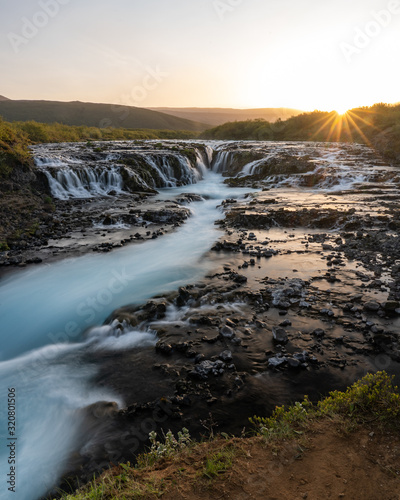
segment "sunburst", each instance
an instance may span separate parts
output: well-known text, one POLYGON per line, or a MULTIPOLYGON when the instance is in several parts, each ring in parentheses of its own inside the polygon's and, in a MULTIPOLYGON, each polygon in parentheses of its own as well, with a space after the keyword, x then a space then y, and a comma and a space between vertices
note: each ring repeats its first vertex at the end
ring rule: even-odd
POLYGON ((337 110, 327 114, 324 118, 316 120, 313 124, 319 126, 319 127, 311 138, 316 139, 320 137, 322 132, 324 136, 323 140, 330 141, 348 141, 352 142, 357 139, 357 137, 370 146, 370 142, 365 133, 368 129, 373 129, 379 133, 379 129, 373 125, 371 118, 373 111, 362 109, 346 110, 341 113, 337 110))
POLYGON ((337 107, 336 109, 336 113, 341 116, 347 115, 345 114, 348 112, 348 108, 342 107, 337 107))

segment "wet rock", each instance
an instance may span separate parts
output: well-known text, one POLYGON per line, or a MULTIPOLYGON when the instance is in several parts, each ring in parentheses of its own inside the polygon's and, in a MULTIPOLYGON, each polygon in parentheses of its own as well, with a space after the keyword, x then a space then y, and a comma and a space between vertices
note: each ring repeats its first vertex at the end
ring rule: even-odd
POLYGON ((156 345, 156 351, 164 355, 171 355, 173 351, 173 348, 171 344, 167 344, 161 341, 159 341, 156 345))
POLYGON ((182 287, 180 288, 179 289, 179 294, 177 298, 176 299, 176 305, 179 307, 181 307, 185 305, 191 297, 191 296, 187 289, 183 287, 182 287))
POLYGON ((259 320, 256 320, 255 322, 255 326, 258 328, 265 329, 267 328, 267 324, 266 323, 259 320))
POLYGON ((318 328, 320 329, 316 329, 313 331, 313 335, 318 338, 320 338, 324 337, 326 332, 325 331, 325 330, 318 328))
POLYGON ((194 360, 196 364, 197 364, 205 360, 205 358, 204 354, 198 354, 197 356, 196 354, 195 360, 194 360))
POLYGON ((232 352, 228 350, 224 350, 219 356, 219 358, 223 361, 227 363, 232 361, 232 352))
POLYGON ((248 281, 246 276, 235 273, 232 273, 231 278, 235 283, 242 284, 246 283, 248 281))
POLYGON ((213 322, 212 318, 211 318, 207 316, 199 316, 201 317, 192 316, 189 320, 190 323, 202 326, 213 326, 214 322, 213 322))
POLYGON ((228 318, 225 321, 226 325, 232 328, 234 328, 236 325, 235 321, 232 320, 228 318))
POLYGON ((103 220, 103 224, 106 225, 112 225, 117 223, 116 219, 114 219, 111 215, 107 214, 103 220))
POLYGON ((364 304, 364 309, 367 311, 372 312, 376 312, 380 309, 380 305, 378 302, 374 301, 371 301, 364 304))
POLYGON ((235 335, 235 334, 234 330, 230 327, 226 325, 220 329, 220 334, 224 337, 230 339, 232 339, 235 335))
POLYGON ((225 365, 222 360, 218 360, 214 362, 210 360, 205 360, 196 365, 194 369, 189 374, 190 377, 195 379, 206 380, 211 374, 215 376, 222 375, 224 372, 225 365))
POLYGON ((268 367, 271 368, 277 368, 287 363, 288 359, 280 354, 277 355, 277 356, 269 358, 268 363, 268 367))
POLYGON ((298 353, 293 354, 293 358, 294 358, 300 362, 301 363, 306 363, 309 359, 309 355, 307 351, 302 351, 304 352, 298 353))
POLYGON ((280 344, 285 344, 289 341, 287 333, 283 328, 275 328, 275 326, 272 330, 273 335, 273 339, 275 343, 280 344))
POLYGON ((164 319, 166 311, 167 310, 167 306, 165 302, 158 302, 158 303, 151 301, 150 301, 144 306, 143 311, 143 316, 142 314, 143 319, 152 320, 164 319))
POLYGON ((301 365, 300 361, 298 359, 294 358, 288 358, 287 364, 288 362, 288 367, 291 369, 299 369, 301 365))
POLYGON ((218 336, 217 336, 210 338, 206 337, 208 336, 204 336, 202 339, 202 341, 207 343, 212 344, 216 343, 220 338, 219 334, 218 336))
POLYGON ((383 309, 387 312, 396 312, 396 308, 397 310, 400 306, 400 303, 396 301, 387 301, 382 304, 383 309))

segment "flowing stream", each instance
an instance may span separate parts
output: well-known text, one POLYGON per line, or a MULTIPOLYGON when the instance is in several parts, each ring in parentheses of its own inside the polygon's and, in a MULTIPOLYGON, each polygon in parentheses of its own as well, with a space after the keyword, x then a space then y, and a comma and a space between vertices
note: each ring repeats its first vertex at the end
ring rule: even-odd
POLYGON ((238 178, 259 173, 268 159, 293 151, 300 157, 307 155, 315 164, 315 170, 301 175, 272 175, 265 180, 272 188, 298 189, 307 184, 309 178, 318 176, 318 184, 312 188, 331 191, 347 189, 364 182, 384 182, 395 190, 399 181, 398 171, 375 164, 370 157, 357 164, 351 154, 351 147, 335 146, 327 148, 314 144, 267 143, 239 144, 234 150, 231 143, 214 143, 212 149, 208 143, 195 151, 195 157, 185 156, 184 144, 180 149, 173 144, 166 153, 161 150, 149 153, 143 145, 115 146, 115 150, 101 154, 97 162, 93 152, 88 160, 82 153, 82 145, 39 145, 35 151, 37 167, 46 175, 54 197, 64 200, 117 194, 124 190, 124 179, 134 179, 140 186, 165 187, 158 196, 165 200, 184 192, 201 194, 204 200, 190 204, 192 215, 184 225, 174 232, 157 239, 119 249, 107 254, 94 254, 15 272, 0 281, 0 320, 2 340, 0 355, 1 398, 0 407, 0 474, 2 485, 10 470, 7 424, 7 398, 9 389, 15 389, 17 414, 15 439, 17 460, 16 467, 17 494, 1 489, 0 499, 35 500, 55 486, 62 474, 69 456, 90 442, 90 435, 83 437, 78 430, 86 407, 100 401, 111 401, 123 408, 124 402, 117 393, 95 387, 90 383, 97 371, 96 365, 85 362, 88 354, 101 350, 113 352, 124 349, 142 349, 157 343, 153 332, 126 328, 124 335, 112 337, 114 329, 100 326, 115 309, 128 304, 139 304, 157 294, 167 292, 200 279, 213 267, 213 262, 204 256, 221 234, 213 223, 223 215, 218 207, 224 199, 242 196, 252 189, 227 187, 222 177, 232 165, 238 178), (255 149, 259 156, 235 167, 235 150, 255 149), (131 155, 127 165, 121 165, 121 149, 131 155))
MULTIPOLYGON (((121 407, 123 403, 117 394, 93 388, 89 382, 96 372, 96 368, 83 363, 83 354, 98 349, 138 349, 155 343, 155 336, 150 332, 129 331, 109 342, 102 328, 87 330, 101 324, 114 309, 125 304, 140 303, 155 294, 168 291, 201 278, 213 265, 204 256, 219 235, 213 222, 222 215, 217 207, 226 196, 239 196, 250 190, 240 189, 232 190, 225 186, 220 175, 209 172, 201 182, 190 187, 190 192, 208 196, 205 201, 191 204, 192 215, 186 224, 175 232, 159 239, 124 248, 105 255, 89 255, 17 273, 0 282, 0 307, 2 331, 6 340, 2 342, 0 373, 2 384, 2 401, 6 401, 8 388, 15 388, 17 397, 17 483, 19 500, 31 500, 43 494, 59 479, 65 461, 71 452, 84 444, 77 431, 82 414, 79 410, 98 401, 114 401, 121 407)), ((8 471, 7 458, 8 450, 4 441, 6 416, 3 403, 1 417, 2 441, 0 474, 3 479, 8 471)), ((159 196, 166 198, 188 190, 188 186, 167 190, 159 196)), ((13 498, 13 494, 2 491, 0 498, 13 498)))

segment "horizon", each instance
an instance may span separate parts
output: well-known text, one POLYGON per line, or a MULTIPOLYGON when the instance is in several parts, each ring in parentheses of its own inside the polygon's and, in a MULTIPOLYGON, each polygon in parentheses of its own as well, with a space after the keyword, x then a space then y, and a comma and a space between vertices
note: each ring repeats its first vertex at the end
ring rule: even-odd
POLYGON ((279 3, 259 0, 197 0, 189 3, 182 0, 171 0, 167 5, 159 0, 149 0, 146 4, 124 0, 116 0, 112 6, 104 0, 98 0, 95 11, 89 2, 76 3, 71 0, 22 0, 18 4, 12 3, 3 8, 0 29, 3 39, 0 49, 2 64, 2 92, 11 100, 36 100, 79 101, 145 107, 179 107, 251 109, 264 108, 291 108, 309 112, 317 109, 343 111, 380 102, 398 103, 396 56, 400 55, 399 31, 400 15, 400 0, 364 0, 349 5, 343 0, 329 0, 322 5, 316 0, 283 0, 279 3))
MULTIPOLYGON (((370 105, 362 105, 347 109, 341 112, 335 109, 321 109, 315 108, 306 110, 298 108, 292 108, 287 106, 271 107, 264 107, 242 108, 238 107, 234 108, 233 107, 207 106, 176 106, 172 105, 168 106, 136 106, 139 107, 150 110, 155 109, 163 110, 161 109, 174 109, 219 110, 250 111, 269 109, 273 110, 276 109, 287 109, 297 111, 304 113, 321 112, 344 114, 352 109, 364 107, 369 107, 378 104, 384 104, 390 106, 395 106, 400 104, 400 100, 396 102, 376 102, 370 105)), ((83 101, 76 99, 71 100, 47 99, 37 99, 15 98, 10 98, 4 94, 0 94, 1 97, 11 101, 44 101, 53 102, 72 103, 80 102, 86 104, 114 105, 125 106, 130 106, 129 104, 125 104, 105 102, 83 101)))

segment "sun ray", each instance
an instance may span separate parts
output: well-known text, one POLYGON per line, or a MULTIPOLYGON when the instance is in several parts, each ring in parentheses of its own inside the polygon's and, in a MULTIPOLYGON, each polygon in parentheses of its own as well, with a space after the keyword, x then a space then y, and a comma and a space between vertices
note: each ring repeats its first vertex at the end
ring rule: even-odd
POLYGON ((350 140, 350 142, 354 142, 353 137, 353 136, 350 125, 349 124, 349 116, 350 115, 346 114, 343 121, 344 122, 344 126, 345 132, 347 136, 350 140))
MULTIPOLYGON (((370 122, 366 120, 361 116, 357 114, 353 111, 348 111, 349 116, 353 116, 359 120, 363 122, 369 127, 375 129, 375 130, 380 132, 381 130, 370 122)), ((372 114, 371 112, 367 112, 367 114, 372 114)))
POLYGON ((315 124, 321 122, 319 121, 325 120, 325 121, 319 129, 312 135, 311 139, 316 138, 320 132, 330 125, 331 121, 334 121, 335 119, 335 115, 330 116, 326 117, 315 122, 315 124))
POLYGON ((363 139, 367 145, 372 146, 371 141, 369 140, 361 129, 351 116, 349 114, 348 118, 351 123, 363 139))

